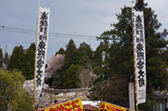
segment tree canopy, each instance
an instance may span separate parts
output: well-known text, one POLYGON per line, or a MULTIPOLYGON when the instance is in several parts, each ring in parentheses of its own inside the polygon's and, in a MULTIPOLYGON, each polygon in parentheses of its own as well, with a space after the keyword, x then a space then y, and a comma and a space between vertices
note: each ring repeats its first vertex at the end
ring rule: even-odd
POLYGON ((32 43, 29 48, 25 50, 24 48, 23 50, 23 46, 19 45, 21 46, 15 46, 15 48, 13 50, 10 60, 9 59, 8 69, 12 71, 12 70, 17 69, 23 73, 21 74, 25 77, 26 81, 28 79, 33 79, 34 77, 34 71, 35 55, 35 45, 36 44, 32 43))
MULTIPOLYGON (((144 104, 149 104, 152 99, 152 90, 163 89, 163 90, 167 87, 167 83, 168 75, 166 69, 167 66, 166 61, 162 61, 167 58, 162 59, 162 55, 164 51, 165 50, 162 49, 167 47, 167 42, 165 38, 167 37, 167 31, 165 30, 162 32, 158 32, 158 28, 159 29, 161 25, 158 20, 157 16, 154 12, 150 7, 148 8, 146 2, 145 4, 143 0, 137 0, 134 8, 137 10, 142 10, 144 13, 145 28, 146 50, 146 62, 147 68, 146 66, 147 78, 147 103, 144 104)), ((121 76, 127 85, 129 81, 132 81, 131 78, 134 73, 133 52, 132 28, 131 11, 131 7, 126 7, 125 5, 125 7, 121 9, 121 13, 115 15, 117 15, 118 22, 111 25, 113 27, 110 31, 106 31, 101 34, 101 36, 97 39, 103 41, 104 44, 111 43, 111 45, 108 51, 110 55, 109 64, 109 76, 107 79, 113 77, 114 78, 116 74, 121 76)), ((129 107, 128 106, 128 104, 124 104, 116 101, 113 98, 113 102, 120 105, 129 107)), ((150 110, 152 105, 146 105, 148 106, 145 110, 150 110)), ((125 93, 124 91, 122 95, 129 95, 125 93)), ((115 95, 115 93, 111 92, 111 95, 115 95)), ((110 98, 104 98, 104 100, 108 100, 110 98)), ((104 87, 108 86, 107 83, 104 87)), ((129 88, 124 88, 124 86, 123 87, 124 89, 128 89, 129 88)))
POLYGON ((17 69, 21 71, 23 71, 25 67, 25 56, 23 46, 19 45, 21 46, 15 46, 15 48, 13 50, 11 57, 9 61, 8 69, 10 70, 17 69))
POLYGON ((2 111, 13 110, 13 111, 28 110, 32 109, 33 101, 33 97, 23 88, 24 78, 21 73, 21 72, 14 71, 10 72, 11 71, 5 71, 0 69, 0 110, 2 111))
POLYGON ((63 83, 62 84, 63 88, 68 88, 66 89, 73 88, 77 88, 78 86, 78 79, 79 81, 78 74, 77 69, 78 69, 76 65, 77 49, 75 44, 73 40, 71 38, 70 40, 67 46, 66 46, 67 48, 65 52, 65 58, 62 72, 62 76, 61 77, 63 81, 62 81, 63 83))
POLYGON ((55 53, 55 55, 58 54, 65 54, 65 52, 63 48, 61 47, 58 52, 55 53))
POLYGON ((72 64, 76 65, 76 62, 77 50, 76 46, 73 40, 71 38, 70 40, 67 46, 66 45, 67 48, 65 52, 65 59, 64 66, 65 70, 69 68, 72 64))
POLYGON ((88 43, 83 42, 83 44, 82 42, 77 50, 77 56, 76 60, 78 65, 84 65, 88 63, 91 63, 92 57, 92 49, 91 51, 90 45, 86 44, 88 43))
POLYGON ((25 68, 23 73, 26 75, 26 80, 31 79, 35 78, 34 77, 34 70, 35 56, 35 45, 33 42, 25 52, 25 68))
POLYGON ((63 78, 64 82, 63 84, 63 88, 69 89, 78 88, 79 88, 79 81, 80 83, 79 79, 78 74, 79 76, 78 71, 78 66, 77 66, 73 64, 64 72, 63 78))

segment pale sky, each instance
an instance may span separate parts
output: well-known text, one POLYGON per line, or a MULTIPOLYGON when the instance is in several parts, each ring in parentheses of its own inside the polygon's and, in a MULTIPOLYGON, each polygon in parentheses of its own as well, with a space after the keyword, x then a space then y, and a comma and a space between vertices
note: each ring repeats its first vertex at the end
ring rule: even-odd
MULTIPOLYGON (((116 14, 120 13, 122 8, 125 6, 132 6, 132 0, 40 0, 40 6, 45 7, 50 7, 50 17, 49 32, 52 32, 52 36, 49 36, 48 40, 47 60, 56 52, 62 47, 62 48, 66 49, 65 45, 66 46, 71 38, 73 39, 75 43, 77 48, 79 47, 80 43, 85 42, 90 45, 93 50, 95 50, 99 44, 100 41, 96 41, 95 37, 100 36, 103 32, 111 29, 110 24, 117 22, 116 14)), ((21 45, 26 49, 30 46, 31 43, 35 42, 35 33, 27 34, 27 29, 32 31, 28 31, 28 33, 36 30, 38 0, 0 0, 0 47, 3 51, 3 54, 5 50, 5 46, 7 46, 7 52, 11 55, 14 47, 21 45), (8 30, 3 30, 2 26, 5 26, 8 30)), ((152 8, 158 16, 158 19, 162 26, 159 31, 163 31, 163 29, 168 29, 168 0, 144 0, 148 3, 148 7, 152 8)))

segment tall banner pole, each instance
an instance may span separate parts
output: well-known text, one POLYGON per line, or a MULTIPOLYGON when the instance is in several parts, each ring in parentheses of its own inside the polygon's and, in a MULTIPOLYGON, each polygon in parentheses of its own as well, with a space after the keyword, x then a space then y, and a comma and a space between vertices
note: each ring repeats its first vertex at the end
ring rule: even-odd
POLYGON ((42 93, 43 95, 42 91, 44 83, 45 67, 46 62, 47 48, 48 41, 49 29, 50 10, 50 8, 42 7, 41 6, 37 9, 39 9, 38 14, 38 18, 36 37, 36 46, 35 65, 34 86, 34 96, 35 98, 33 99, 38 99, 40 101, 41 97, 42 99, 42 93))
POLYGON ((33 103, 33 111, 35 110, 35 91, 36 77, 36 59, 37 47, 37 43, 38 29, 38 22, 39 12, 40 0, 38 0, 38 4, 37 15, 36 30, 36 37, 35 50, 35 59, 34 63, 35 61, 34 66, 34 90, 33 97, 34 101, 33 99, 34 102, 33 103))
MULTIPOLYGON (((133 47, 134 61, 134 72, 135 78, 137 77, 136 70, 135 61, 136 63, 135 56, 135 48, 134 35, 134 10, 132 5, 132 29, 133 43, 133 47)), ((137 102, 138 104, 137 95, 137 79, 135 79, 135 94, 136 106, 136 111, 138 111, 138 105, 137 102)), ((134 3, 133 0, 132 3, 134 3)))
POLYGON ((136 111, 138 111, 138 104, 145 103, 146 101, 146 88, 147 84, 146 75, 146 56, 145 39, 145 33, 144 20, 144 16, 143 11, 139 11, 133 10, 133 6, 132 8, 132 17, 133 33, 133 44, 134 60, 135 82, 136 99, 136 111))

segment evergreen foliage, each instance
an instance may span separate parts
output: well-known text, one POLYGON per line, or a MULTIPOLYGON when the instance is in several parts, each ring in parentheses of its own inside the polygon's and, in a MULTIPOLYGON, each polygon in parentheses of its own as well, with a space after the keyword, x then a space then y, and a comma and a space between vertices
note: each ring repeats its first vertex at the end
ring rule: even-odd
MULTIPOLYGON (((161 25, 158 20, 157 16, 151 8, 146 8, 147 4, 144 3, 143 0, 137 0, 136 2, 135 9, 138 10, 142 10, 144 13, 145 30, 146 48, 146 62, 147 68, 146 66, 147 78, 147 102, 139 107, 149 111, 152 109, 152 102, 153 98, 152 90, 159 90, 157 89, 163 90, 168 87, 167 86, 167 82, 168 76, 166 69, 167 65, 165 59, 167 60, 165 56, 164 55, 166 54, 162 48, 166 48, 167 44, 166 38, 168 33, 165 29, 163 32, 157 32, 161 25)), ((116 74, 120 76, 120 77, 124 77, 123 80, 127 86, 122 88, 127 90, 127 91, 122 93, 123 97, 123 100, 128 98, 128 93, 128 88, 124 88, 128 87, 128 82, 131 81, 131 75, 134 74, 133 53, 132 31, 131 16, 131 8, 129 7, 125 7, 121 9, 121 13, 117 14, 117 16, 118 22, 111 25, 114 28, 109 31, 105 31, 98 39, 103 41, 104 44, 108 43, 106 42, 112 43, 111 47, 109 49, 110 56, 109 63, 109 73, 110 71, 108 78, 115 77, 116 74)), ((118 101, 116 101, 118 99, 116 94, 112 92, 111 91, 111 95, 116 95, 116 100, 114 99, 113 98, 113 103, 128 107, 128 104, 121 103, 118 101)), ((109 98, 105 98, 103 99, 108 101, 109 98)), ((99 99, 103 96, 98 95, 99 99)), ((107 92, 104 92, 104 96, 105 94, 107 92)), ((107 78, 107 81, 112 82, 108 80, 107 78)), ((102 81, 98 82, 101 83, 102 81)), ((106 87, 106 83, 105 86, 103 87, 106 87)), ((119 91, 122 90, 121 88, 119 91)), ((102 89, 98 90, 99 91, 102 89)))
POLYGON ((79 74, 78 70, 79 70, 77 65, 72 64, 67 70, 65 70, 63 78, 64 82, 63 84, 63 88, 68 89, 79 88, 79 81, 80 83, 79 78, 79 74))
POLYGON ((89 45, 87 43, 83 42, 84 43, 81 43, 77 51, 77 65, 81 66, 79 68, 79 77, 80 81, 79 86, 83 88, 87 87, 91 87, 92 85, 92 81, 93 83, 94 76, 92 72, 92 64, 91 64, 93 57, 93 52, 89 45))
POLYGON ((108 46, 109 48, 109 43, 107 42, 105 43, 101 42, 100 45, 99 45, 94 53, 93 60, 92 64, 93 72, 94 73, 96 74, 98 78, 95 80, 95 82, 100 81, 107 80, 107 76, 109 73, 109 68, 108 70, 109 62, 108 64, 109 59, 108 61, 109 56, 108 58, 109 53, 109 49, 108 46), (103 51, 105 54, 105 60, 103 61, 102 55, 103 51))
POLYGON ((90 47, 91 46, 86 43, 84 42, 80 44, 80 46, 77 51, 77 64, 81 66, 83 65, 83 66, 88 63, 91 63, 92 57, 92 51, 90 47))
POLYGON ((25 78, 26 80, 31 79, 35 78, 34 77, 34 71, 35 55, 35 45, 33 42, 27 50, 25 50, 24 51, 23 46, 19 45, 21 46, 15 46, 15 48, 13 50, 10 60, 9 59, 8 69, 12 71, 12 70, 17 69, 22 72, 22 74, 25 78))
POLYGON ((61 47, 58 52, 57 51, 55 55, 58 54, 65 54, 65 52, 63 48, 61 47))
POLYGON ((75 44, 73 40, 71 39, 66 47, 67 47, 66 51, 65 52, 65 57, 64 64, 62 72, 62 76, 61 77, 63 81, 62 82, 62 87, 65 88, 77 88, 78 86, 78 79, 79 81, 78 74, 77 69, 78 69, 76 65, 77 49, 75 44), (73 70, 73 71, 70 70, 74 69, 73 70))
POLYGON ((27 50, 26 49, 25 57, 25 61, 26 59, 25 64, 26 66, 24 67, 26 67, 23 73, 26 75, 26 80, 31 79, 35 78, 34 77, 34 70, 35 56, 35 45, 33 42, 27 50))
POLYGON ((64 68, 65 70, 69 68, 72 64, 76 65, 76 62, 77 50, 76 46, 73 40, 71 39, 66 47, 67 47, 67 48, 65 52, 65 57, 64 68))
POLYGON ((103 48, 103 43, 100 43, 99 45, 94 52, 93 60, 92 65, 93 68, 97 66, 101 67, 102 65, 102 53, 104 49, 103 48))
MULTIPOLYGON (((19 45, 21 46, 15 46, 15 48, 13 50, 11 57, 9 61, 8 69, 10 70, 17 69, 20 71, 24 71, 25 67, 25 56, 23 46, 19 45)), ((24 76, 26 76, 25 74, 24 76)))

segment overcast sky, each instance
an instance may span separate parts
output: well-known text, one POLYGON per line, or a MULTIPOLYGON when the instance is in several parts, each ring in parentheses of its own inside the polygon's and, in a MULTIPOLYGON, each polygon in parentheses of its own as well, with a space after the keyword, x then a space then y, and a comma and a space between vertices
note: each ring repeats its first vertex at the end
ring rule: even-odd
MULTIPOLYGON (((75 43, 77 48, 79 47, 80 43, 85 42, 89 44, 94 51, 99 44, 100 41, 96 41, 95 37, 100 36, 103 32, 111 29, 110 24, 117 22, 116 14, 121 12, 121 8, 125 6, 132 6, 132 0, 40 0, 40 6, 45 7, 50 7, 50 19, 49 32, 52 32, 52 36, 49 36, 47 55, 47 60, 56 52, 62 47, 62 48, 66 49, 65 45, 66 46, 71 38, 73 39, 75 43), (67 34, 69 35, 62 35, 67 34)), ((31 32, 35 31, 36 29, 37 14, 38 0, 0 0, 0 47, 3 51, 3 54, 5 50, 5 46, 7 46, 7 52, 11 55, 14 47, 21 45, 26 49, 30 46, 31 43, 35 42, 35 33, 27 34, 26 35, 26 31, 31 30, 31 32), (3 30, 4 27, 9 30, 3 30), (17 32, 12 32, 17 29, 17 32)), ((144 0, 148 3, 148 7, 152 8, 158 16, 159 22, 163 24, 159 31, 163 31, 163 29, 168 29, 168 0, 144 0)))

